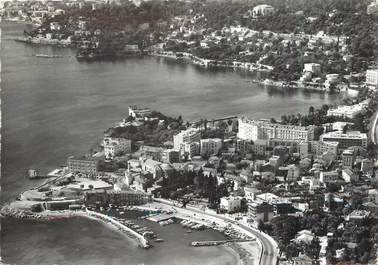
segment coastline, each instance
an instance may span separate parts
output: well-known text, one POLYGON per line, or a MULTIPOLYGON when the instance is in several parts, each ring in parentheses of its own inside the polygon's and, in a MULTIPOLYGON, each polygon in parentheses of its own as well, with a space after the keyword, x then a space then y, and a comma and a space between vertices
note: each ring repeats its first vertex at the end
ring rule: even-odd
MULTIPOLYGON (((255 73, 269 73, 274 67, 257 63, 253 63, 234 61, 224 61, 201 58, 186 52, 168 52, 170 51, 157 52, 145 50, 141 50, 139 54, 130 55, 126 54, 122 56, 108 59, 116 60, 119 59, 124 59, 130 56, 136 56, 140 57, 147 56, 171 59, 177 61, 184 61, 196 66, 206 69, 208 68, 217 69, 230 69, 236 71, 241 71, 255 73)), ((319 87, 314 87, 310 85, 302 84, 296 81, 288 82, 281 80, 276 81, 268 78, 263 79, 259 78, 260 79, 252 78, 251 82, 269 87, 273 87, 283 89, 283 88, 296 89, 301 89, 307 91, 323 93, 332 93, 332 91, 319 87)), ((61 48, 76 48, 78 46, 67 40, 49 39, 45 38, 27 37, 16 37, 12 39, 15 41, 33 45, 44 45, 53 46, 61 48)), ((86 58, 77 58, 77 60, 91 62, 97 60, 107 60, 107 58, 97 57, 96 58, 88 57, 86 58)), ((11 21, 9 22, 24 23, 28 23, 21 21, 11 21)))
POLYGON ((120 224, 113 219, 109 217, 99 213, 86 210, 87 211, 79 210, 72 210, 50 211, 45 211, 38 213, 27 213, 24 211, 11 208, 12 212, 7 214, 3 212, 10 207, 8 204, 8 208, 6 205, 1 211, 1 218, 7 217, 12 218, 26 219, 40 221, 51 221, 55 219, 64 218, 70 218, 77 217, 86 218, 100 222, 104 224, 113 231, 117 231, 125 236, 129 239, 133 239, 137 244, 143 248, 149 248, 146 244, 148 241, 131 229, 127 227, 120 224))
MULTIPOLYGON (((1 218, 6 217, 12 218, 27 219, 34 221, 45 221, 49 222, 55 219, 76 218, 74 217, 85 218, 96 221, 105 225, 108 229, 122 234, 129 240, 142 248, 146 249, 149 247, 143 247, 140 240, 134 236, 135 231, 128 229, 132 231, 121 231, 114 223, 102 218, 103 214, 91 211, 75 210, 47 211, 39 213, 31 213, 20 216, 17 211, 12 213, 14 214, 4 216, 2 208, 1 214, 1 218)), ((258 246, 257 242, 237 242, 233 243, 230 243, 220 246, 226 249, 237 261, 237 265, 255 265, 256 257, 260 254, 256 250, 258 246)), ((144 211, 151 208, 145 207, 143 205, 130 208, 131 210, 144 211)), ((181 220, 193 220, 192 218, 186 218, 182 216, 175 216, 175 217, 181 220)), ((201 222, 201 220, 193 219, 197 222, 200 222, 204 224, 208 224, 205 222, 201 222)), ((111 217, 105 216, 109 219, 113 219, 111 217)))

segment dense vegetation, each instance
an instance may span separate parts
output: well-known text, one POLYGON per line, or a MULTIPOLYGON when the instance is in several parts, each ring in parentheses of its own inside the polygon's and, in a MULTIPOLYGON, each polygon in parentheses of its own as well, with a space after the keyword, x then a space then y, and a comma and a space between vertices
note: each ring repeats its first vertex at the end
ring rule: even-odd
MULTIPOLYGON (((180 128, 185 128, 182 124, 182 119, 180 115, 178 118, 169 117, 164 115, 159 112, 154 111, 151 116, 151 120, 144 121, 142 126, 138 126, 130 125, 126 127, 118 127, 110 128, 104 133, 107 135, 118 138, 123 138, 130 139, 134 143, 141 141, 146 145, 159 146, 163 146, 168 141, 173 141, 173 135, 177 134, 180 128), (161 120, 164 122, 159 122, 161 120)), ((131 122, 134 120, 130 116, 127 120, 131 122)))

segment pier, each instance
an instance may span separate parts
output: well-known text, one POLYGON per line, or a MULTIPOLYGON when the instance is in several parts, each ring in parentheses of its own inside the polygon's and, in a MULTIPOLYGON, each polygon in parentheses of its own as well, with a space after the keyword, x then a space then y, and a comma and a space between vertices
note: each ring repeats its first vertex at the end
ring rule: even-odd
POLYGON ((208 241, 193 241, 191 244, 191 246, 197 247, 202 246, 216 246, 225 244, 230 243, 245 242, 254 241, 257 239, 231 239, 229 240, 208 241))
POLYGON ((134 237, 135 237, 137 241, 139 246, 146 249, 150 247, 151 247, 148 240, 142 235, 112 218, 106 215, 96 212, 88 210, 85 211, 88 215, 96 218, 110 223, 120 230, 128 233, 134 237))

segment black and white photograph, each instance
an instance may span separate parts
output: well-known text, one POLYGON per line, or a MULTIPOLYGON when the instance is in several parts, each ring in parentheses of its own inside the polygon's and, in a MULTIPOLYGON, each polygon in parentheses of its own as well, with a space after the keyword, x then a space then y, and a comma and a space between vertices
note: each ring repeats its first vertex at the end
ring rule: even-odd
POLYGON ((371 265, 378 265, 378 0, 0 0, 0 169, 0 265, 371 265))

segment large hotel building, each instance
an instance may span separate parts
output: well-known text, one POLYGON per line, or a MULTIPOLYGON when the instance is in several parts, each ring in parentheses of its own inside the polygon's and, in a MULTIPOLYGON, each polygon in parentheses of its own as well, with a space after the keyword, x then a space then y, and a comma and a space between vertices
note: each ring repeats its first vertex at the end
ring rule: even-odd
POLYGON ((338 142, 338 149, 341 150, 341 151, 353 146, 360 146, 364 148, 368 147, 367 146, 367 135, 366 133, 362 133, 358 131, 351 131, 344 134, 343 132, 335 131, 333 132, 325 133, 320 136, 320 140, 326 142, 338 142))
POLYGON ((239 123, 238 138, 245 140, 253 140, 251 141, 262 140, 278 139, 285 140, 302 140, 309 141, 314 138, 314 132, 313 127, 307 127, 309 128, 299 126, 287 125, 272 123, 266 120, 251 120, 244 117, 239 119, 239 123))

